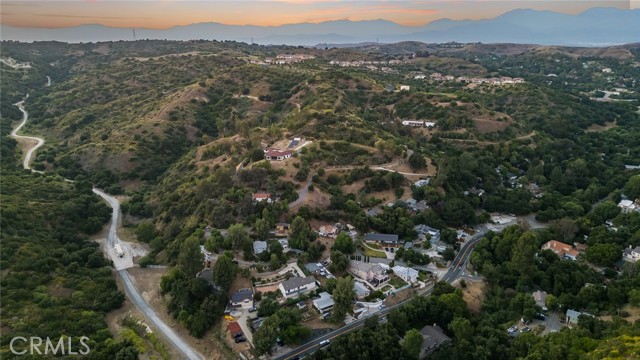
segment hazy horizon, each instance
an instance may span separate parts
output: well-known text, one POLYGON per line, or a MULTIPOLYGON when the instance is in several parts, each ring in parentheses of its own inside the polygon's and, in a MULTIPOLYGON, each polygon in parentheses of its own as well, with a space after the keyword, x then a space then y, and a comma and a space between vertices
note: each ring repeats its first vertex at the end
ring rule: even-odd
POLYGON ((595 7, 613 7, 621 9, 635 8, 630 1, 463 1, 321 1, 208 1, 154 0, 138 1, 96 0, 80 1, 9 1, 2 4, 0 24, 23 28, 61 28, 85 25, 100 25, 119 28, 167 29, 178 26, 213 22, 229 25, 278 26, 305 23, 317 23, 340 20, 362 21, 367 20, 386 20, 405 26, 423 26, 438 19, 467 20, 489 19, 516 9, 548 10, 569 14, 576 14, 595 7))

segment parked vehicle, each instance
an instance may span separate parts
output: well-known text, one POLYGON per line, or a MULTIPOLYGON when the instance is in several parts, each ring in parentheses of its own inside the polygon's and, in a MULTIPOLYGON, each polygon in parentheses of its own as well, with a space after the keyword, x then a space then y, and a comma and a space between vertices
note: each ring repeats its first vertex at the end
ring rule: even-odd
POLYGON ((244 342, 247 340, 245 336, 243 334, 242 336, 234 339, 235 343, 239 343, 244 342))
POLYGON ((532 329, 528 327, 524 327, 526 328, 521 329, 521 332, 530 332, 531 330, 532 329))
POLYGON ((544 321, 546 318, 544 314, 540 313, 539 313, 535 315, 534 316, 535 319, 544 321))
POLYGON ((117 255, 121 258, 125 257, 124 256, 124 251, 121 245, 119 244, 115 244, 114 247, 114 249, 117 255))

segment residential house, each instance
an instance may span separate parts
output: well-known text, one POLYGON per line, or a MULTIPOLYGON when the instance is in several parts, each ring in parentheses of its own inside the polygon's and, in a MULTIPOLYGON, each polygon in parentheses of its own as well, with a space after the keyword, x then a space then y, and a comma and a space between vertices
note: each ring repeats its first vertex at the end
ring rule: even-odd
POLYGON ((279 284, 278 287, 282 294, 286 298, 294 298, 300 295, 311 291, 316 289, 317 285, 315 280, 311 275, 306 277, 293 277, 279 284))
POLYGON ((423 342, 421 348, 419 359, 425 358, 428 354, 436 349, 441 345, 446 342, 451 341, 449 337, 445 335, 442 329, 438 326, 434 324, 433 326, 426 326, 419 331, 423 337, 423 342))
POLYGON ((304 265, 307 270, 312 274, 319 274, 320 272, 323 268, 320 263, 308 263, 304 265))
POLYGON ((550 250, 554 252, 558 257, 565 259, 570 259, 575 261, 579 256, 579 252, 571 247, 573 246, 555 240, 551 240, 544 244, 542 247, 543 250, 550 250))
POLYGON ((623 254, 623 258, 625 261, 632 262, 638 262, 639 259, 640 261, 640 246, 636 246, 633 250, 631 246, 627 247, 629 248, 624 249, 623 254))
POLYGON ((634 202, 630 200, 621 200, 618 205, 621 209, 621 213, 626 214, 636 211, 640 211, 640 206, 634 202))
POLYGON ((257 255, 266 251, 267 251, 268 247, 267 242, 265 241, 254 241, 253 246, 253 250, 255 255, 257 255))
POLYGON ((458 241, 465 241, 468 236, 468 234, 463 230, 460 229, 456 230, 456 237, 458 241))
POLYGON ((360 300, 364 299, 365 298, 370 295, 370 290, 363 284, 359 282, 355 281, 354 284, 354 290, 356 294, 356 298, 360 300))
POLYGON ((408 91, 410 90, 410 86, 408 85, 400 85, 399 89, 401 90, 399 91, 408 91))
POLYGON ((589 314, 569 309, 566 312, 565 319, 566 325, 570 327, 578 324, 580 314, 581 315, 590 316, 594 316, 589 314))
POLYGON ((281 246, 284 253, 288 252, 290 249, 288 241, 286 238, 282 238, 277 240, 278 242, 281 246))
POLYGON ((208 251, 205 249, 204 245, 200 245, 200 251, 203 255, 205 264, 209 264, 213 257, 212 253, 208 251))
POLYGON ((405 203, 408 207, 412 209, 416 206, 417 202, 418 201, 412 198, 408 198, 410 199, 405 200, 405 203))
POLYGON ((379 206, 375 206, 367 211, 367 216, 372 217, 374 217, 378 215, 383 213, 383 211, 381 207, 379 206))
POLYGON ((213 284, 213 273, 211 268, 206 268, 197 273, 196 277, 202 278, 211 284, 213 284))
POLYGON ((422 201, 418 201, 413 208, 413 210, 419 212, 429 208, 426 201, 424 200, 420 200, 422 201))
POLYGON ((275 231, 275 235, 278 236, 288 236, 290 225, 289 223, 276 223, 275 226, 276 226, 275 231))
POLYGON ((332 309, 334 305, 334 301, 332 297, 329 293, 325 292, 323 292, 319 294, 319 298, 314 300, 313 301, 313 307, 317 309, 321 314, 324 314, 332 310, 332 309))
POLYGON ((286 150, 268 149, 264 151, 265 153, 265 159, 271 161, 278 160, 276 161, 284 160, 288 159, 292 157, 292 151, 286 150))
POLYGON ((253 193, 252 198, 253 201, 257 203, 258 202, 264 202, 271 203, 272 201, 272 195, 269 193, 253 193))
POLYGON ((434 244, 439 242, 441 237, 440 230, 433 228, 423 224, 418 225, 414 226, 414 230, 418 233, 419 240, 424 241, 427 239, 427 235, 429 235, 429 241, 434 244))
POLYGON ((338 234, 338 230, 335 226, 329 225, 323 225, 319 227, 318 233, 320 236, 327 237, 334 237, 338 234))
POLYGON ((419 127, 423 127, 424 125, 424 121, 408 120, 404 120, 400 123, 405 126, 419 127))
POLYGON ((377 264, 373 264, 367 263, 351 260, 347 271, 356 277, 367 282, 373 286, 373 287, 377 287, 389 280, 389 277, 383 267, 377 264))
POLYGON ((544 291, 539 290, 534 292, 533 291, 532 295, 537 306, 539 306, 544 311, 548 310, 547 309, 546 305, 547 293, 544 291))
POLYGON ((416 270, 412 268, 397 265, 392 268, 393 273, 397 276, 399 277, 406 282, 410 283, 414 283, 417 282, 419 272, 416 270))
POLYGON ((364 235, 364 242, 372 242, 377 244, 385 249, 385 251, 394 251, 392 250, 401 246, 398 235, 394 234, 388 234, 370 233, 364 235))
POLYGON ((588 247, 588 245, 582 243, 574 242, 573 245, 574 249, 581 255, 583 255, 586 251, 588 247))
POLYGON ((437 123, 429 121, 425 121, 424 124, 425 127, 431 129, 435 127, 437 123))
POLYGON ((230 304, 231 307, 245 309, 250 309, 254 307, 253 291, 249 288, 244 288, 239 290, 231 295, 230 304))

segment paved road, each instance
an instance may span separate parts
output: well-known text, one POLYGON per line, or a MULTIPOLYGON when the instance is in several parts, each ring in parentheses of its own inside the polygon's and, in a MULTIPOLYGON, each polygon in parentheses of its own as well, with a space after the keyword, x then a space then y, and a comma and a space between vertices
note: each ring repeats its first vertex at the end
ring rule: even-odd
MULTIPOLYGON (((24 107, 24 100, 23 100, 13 105, 17 106, 23 115, 21 123, 15 128, 11 131, 10 136, 18 140, 26 140, 28 144, 31 142, 35 142, 35 145, 27 145, 25 156, 23 160, 23 169, 30 170, 35 172, 42 173, 43 172, 31 169, 30 164, 33 153, 45 143, 44 139, 38 137, 17 135, 17 134, 26 123, 28 119, 28 113, 24 107)), ((28 99, 28 93, 26 97, 28 99)))
POLYGON ((304 186, 298 193, 298 199, 292 202, 288 205, 288 208, 291 209, 303 204, 309 193, 309 186, 311 185, 312 181, 312 177, 310 177, 304 186))
POLYGON ((133 267, 134 265, 132 256, 127 246, 118 238, 117 233, 118 222, 120 213, 120 205, 117 199, 105 193, 99 189, 93 187, 92 191, 106 201, 112 209, 112 219, 106 239, 104 250, 105 252, 113 262, 114 266, 118 271, 133 267), (119 244, 124 252, 124 254, 121 258, 115 251, 115 244, 119 244))
MULTIPOLYGON (((195 351, 166 324, 163 321, 140 294, 134 285, 131 277, 126 270, 122 269, 117 272, 121 278, 127 295, 130 299, 141 311, 170 342, 183 356, 184 359, 193 360, 204 360, 203 356, 195 351)), ((17 139, 24 139, 36 141, 36 145, 27 151, 23 163, 23 167, 34 172, 39 172, 30 168, 29 164, 32 156, 35 150, 44 144, 44 140, 36 137, 24 136, 17 135, 17 133, 24 125, 29 117, 24 107, 24 101, 15 104, 23 114, 22 122, 11 132, 11 136, 17 139)), ((112 249, 117 239, 117 228, 120 205, 117 199, 99 190, 94 188, 93 191, 107 201, 109 205, 113 208, 112 217, 112 222, 107 237, 107 242, 106 247, 112 249)), ((115 265, 122 260, 115 253, 115 251, 108 251, 115 265)))
MULTIPOLYGON (((131 277, 126 269, 122 269, 117 271, 124 285, 126 293, 135 306, 139 308, 141 311, 170 342, 176 350, 183 354, 184 358, 190 360, 201 360, 205 358, 195 351, 164 322, 141 295, 138 290, 134 285, 131 277)), ((120 213, 120 205, 117 199, 99 190, 94 188, 93 192, 101 196, 113 208, 111 224, 107 236, 106 248, 112 248, 116 241, 118 241, 117 234, 117 226, 120 213)), ((115 265, 122 260, 114 253, 116 252, 109 252, 115 265)))
MULTIPOLYGON (((355 330, 363 326, 367 318, 364 318, 353 322, 340 328, 315 339, 293 350, 288 353, 273 357, 272 360, 284 360, 291 359, 297 356, 301 357, 316 351, 320 348, 319 343, 325 340, 330 340, 336 337, 355 330)), ((375 315, 381 318, 385 316, 391 311, 408 303, 412 299, 408 299, 391 307, 376 312, 375 315)), ((429 288, 419 295, 427 296, 431 294, 433 288, 429 288)))

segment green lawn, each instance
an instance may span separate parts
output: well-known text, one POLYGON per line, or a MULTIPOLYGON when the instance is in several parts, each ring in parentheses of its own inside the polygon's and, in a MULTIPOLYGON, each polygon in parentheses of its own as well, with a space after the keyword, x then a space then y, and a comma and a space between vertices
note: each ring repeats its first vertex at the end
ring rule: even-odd
POLYGON ((407 285, 407 283, 398 277, 394 276, 392 276, 389 281, 389 284, 393 286, 397 289, 407 285))
POLYGON ((386 258, 386 255, 384 251, 375 250, 367 247, 363 245, 362 250, 365 256, 374 257, 386 258))

